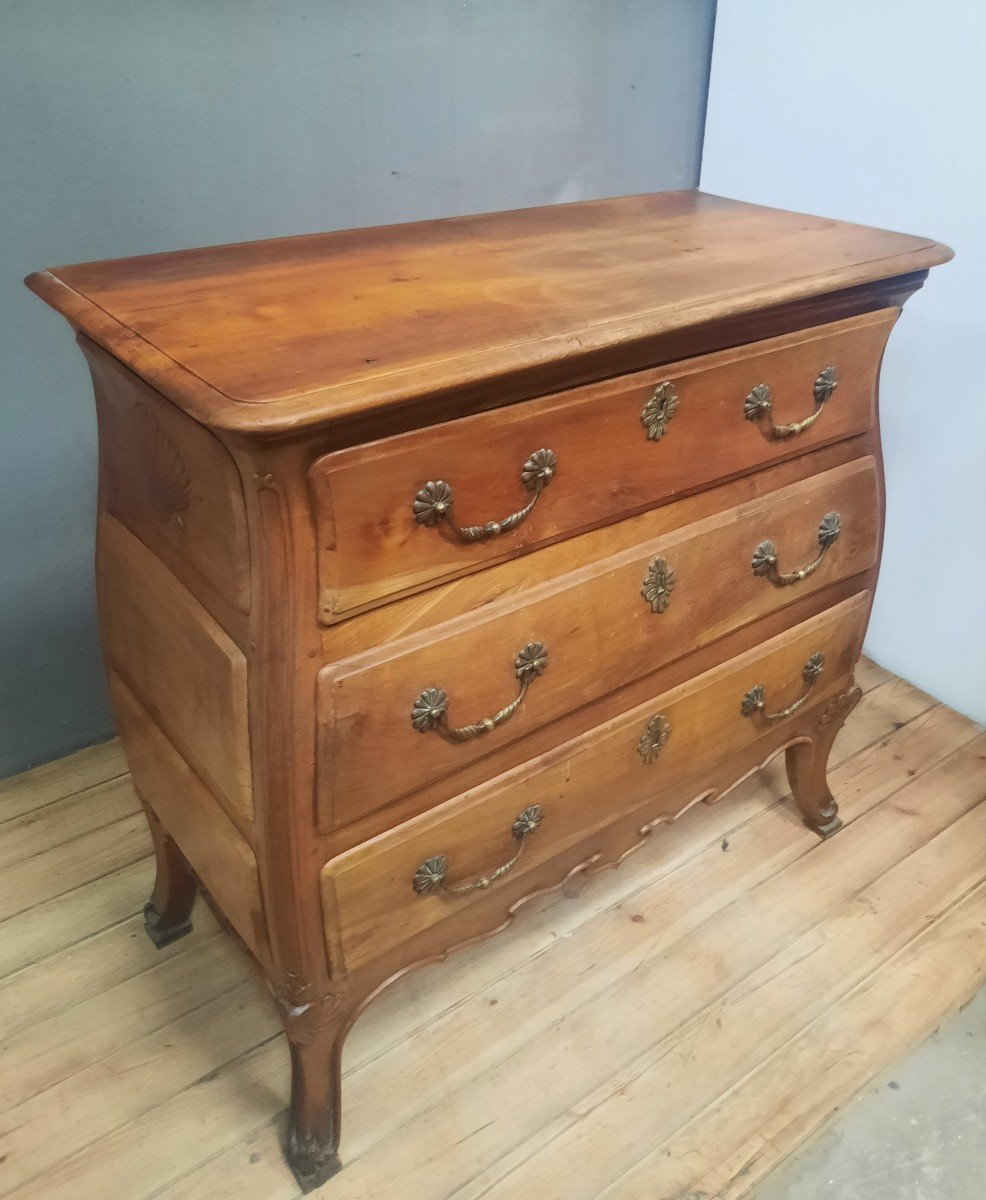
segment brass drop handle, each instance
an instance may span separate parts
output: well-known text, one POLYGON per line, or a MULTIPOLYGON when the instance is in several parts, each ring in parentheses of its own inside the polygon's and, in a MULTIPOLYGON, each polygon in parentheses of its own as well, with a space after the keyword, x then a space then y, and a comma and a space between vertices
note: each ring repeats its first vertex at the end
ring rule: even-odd
POLYGON ((553 450, 542 448, 533 453, 526 461, 521 470, 522 484, 534 494, 524 507, 500 521, 491 521, 479 526, 457 526, 453 517, 454 494, 451 485, 443 480, 429 481, 417 492, 412 507, 415 522, 429 528, 445 521, 460 540, 467 543, 480 542, 511 531, 521 524, 534 508, 543 491, 550 483, 557 471, 557 460, 553 450))
POLYGON ((411 720, 413 728, 422 733, 434 730, 447 740, 458 742, 470 740, 489 732, 512 717, 522 703, 533 680, 543 674, 548 664, 548 651, 543 643, 535 642, 526 645, 518 652, 514 664, 515 675, 520 682, 519 692, 516 698, 492 716, 473 724, 457 727, 449 726, 447 713, 448 705, 448 695, 442 688, 427 688, 419 695, 412 708, 411 720))
POLYGON ((448 861, 446 855, 438 855, 425 860, 418 868, 412 880, 412 889, 420 895, 437 889, 453 896, 463 895, 476 890, 485 890, 513 869, 520 858, 528 837, 536 831, 542 820, 543 811, 539 805, 527 807, 516 819, 511 828, 512 835, 519 843, 516 853, 507 861, 486 875, 481 876, 472 882, 458 885, 447 885, 448 861))
POLYGON ((820 416, 824 405, 839 384, 835 367, 827 366, 819 374, 813 386, 813 398, 817 408, 811 415, 798 422, 782 425, 775 425, 770 417, 773 409, 771 387, 765 383, 756 384, 747 396, 744 405, 744 412, 747 420, 758 423, 761 430, 768 439, 777 440, 794 436, 809 428, 820 416))
POLYGON ((838 538, 841 531, 840 516, 838 512, 830 512, 824 516, 818 527, 818 536, 819 552, 817 557, 806 565, 792 572, 781 573, 778 568, 776 547, 772 540, 766 539, 757 546, 752 557, 752 569, 755 576, 767 578, 775 587, 786 587, 801 581, 813 574, 821 564, 828 550, 838 538))
POLYGON ((741 712, 744 717, 758 716, 765 724, 771 724, 792 716, 804 706, 808 699, 813 685, 824 669, 824 655, 820 652, 815 652, 809 658, 803 667, 802 678, 805 686, 801 696, 788 707, 773 713, 767 713, 765 709, 765 690, 762 684, 757 684, 744 695, 741 705, 741 712))

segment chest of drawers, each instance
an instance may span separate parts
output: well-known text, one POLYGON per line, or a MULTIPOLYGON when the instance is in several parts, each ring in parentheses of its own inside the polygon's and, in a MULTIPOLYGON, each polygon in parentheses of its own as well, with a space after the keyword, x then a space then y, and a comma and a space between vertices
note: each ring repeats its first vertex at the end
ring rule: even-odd
POLYGON ((831 742, 860 695, 852 682, 878 573, 884 491, 875 399, 882 351, 903 303, 951 252, 932 241, 682 192, 158 255, 40 272, 27 283, 74 325, 94 381, 101 438, 97 560, 101 632, 119 729, 157 852, 157 881, 145 911, 148 933, 160 946, 186 932, 198 887, 253 953, 281 1011, 294 1069, 287 1159, 306 1189, 338 1169, 341 1045, 354 1018, 389 981, 507 926, 526 899, 620 859, 697 801, 710 802, 783 750, 795 804, 823 838, 841 825, 824 775, 831 742))

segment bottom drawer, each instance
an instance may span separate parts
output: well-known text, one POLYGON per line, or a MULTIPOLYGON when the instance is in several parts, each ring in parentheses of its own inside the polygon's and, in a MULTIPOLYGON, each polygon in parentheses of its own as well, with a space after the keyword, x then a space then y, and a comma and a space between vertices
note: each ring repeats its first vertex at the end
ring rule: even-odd
POLYGON ((331 860, 322 870, 323 906, 335 953, 343 955, 346 970, 354 970, 469 905, 480 903, 508 869, 513 877, 536 868, 637 807, 643 822, 676 815, 707 790, 702 777, 734 756, 748 762, 750 749, 761 742, 764 757, 805 729, 804 715, 843 689, 858 657, 870 598, 864 592, 774 638, 757 649, 730 660, 534 760, 512 770, 331 860))

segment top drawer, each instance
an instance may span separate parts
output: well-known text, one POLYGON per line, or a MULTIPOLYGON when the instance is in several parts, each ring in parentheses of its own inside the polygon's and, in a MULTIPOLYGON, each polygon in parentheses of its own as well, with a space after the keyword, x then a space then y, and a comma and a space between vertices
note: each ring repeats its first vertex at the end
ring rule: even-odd
POLYGON ((323 456, 310 470, 318 528, 320 617, 327 624, 376 604, 631 514, 684 492, 866 430, 873 420, 879 362, 899 310, 890 309, 583 387, 323 456))

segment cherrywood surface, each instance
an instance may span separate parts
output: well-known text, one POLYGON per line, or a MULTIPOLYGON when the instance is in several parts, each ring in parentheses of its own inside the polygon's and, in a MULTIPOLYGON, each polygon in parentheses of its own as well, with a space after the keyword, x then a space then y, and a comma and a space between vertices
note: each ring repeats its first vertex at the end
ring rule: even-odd
POLYGON ((250 561, 245 506, 240 478, 232 458, 221 442, 97 347, 83 340, 81 345, 91 370, 99 422, 100 451, 103 464, 101 505, 138 537, 214 615, 228 634, 241 645, 245 642, 250 600, 250 561))
POLYGON ((810 694, 813 709, 844 689, 855 659, 870 598, 865 596, 852 599, 765 643, 763 647, 708 671, 669 693, 659 695, 594 731, 504 775, 329 862, 321 873, 328 928, 337 929, 346 967, 352 970, 447 917, 452 910, 489 900, 483 888, 461 896, 415 893, 410 884, 418 865, 441 854, 448 859, 451 887, 485 876, 518 850, 510 829, 516 816, 531 802, 543 809, 542 825, 529 837, 512 875, 519 877, 609 824, 617 816, 633 810, 640 827, 659 819, 672 819, 708 789, 707 781, 716 766, 756 744, 758 761, 791 739, 790 725, 769 725, 741 714, 740 701, 754 683, 765 687, 769 708, 782 709, 803 693, 802 668, 812 653, 825 654, 825 670, 810 694), (653 760, 647 763, 637 750, 651 719, 659 715, 669 723, 668 741, 653 760))
POLYGON ((639 546, 642 542, 677 531, 687 525, 734 508, 867 455, 880 460, 880 442, 875 428, 865 433, 783 461, 723 483, 686 494, 612 524, 539 548, 536 554, 521 555, 364 612, 321 629, 321 655, 327 662, 343 659, 393 640, 432 629, 454 618, 486 610, 490 606, 509 599, 519 600, 550 581, 585 566, 639 546))
MULTIPOLYGON (((699 1192, 738 1200, 968 999, 986 976, 982 787, 986 746, 974 725, 864 660, 856 673, 865 697, 835 744, 832 779, 847 825, 837 839, 823 845, 793 818, 779 760, 735 789, 725 804, 692 808, 615 870, 524 906, 510 935, 395 984, 353 1027, 344 1062, 350 1116, 342 1148, 347 1167, 318 1195, 387 1200, 598 1196, 631 1200, 699 1192)), ((111 742, 0 785, 0 851, 31 867, 2 897, 0 912, 0 1193, 24 1200, 217 1200, 297 1200, 298 1190, 278 1145, 289 1083, 275 1006, 247 960, 197 901, 192 934, 159 952, 142 936, 140 911, 154 877, 150 842, 118 743, 111 742), (97 853, 104 857, 101 871, 85 870, 97 853)))
POLYGON ((508 601, 486 605, 479 614, 442 625, 324 668, 318 678, 319 758, 319 803, 326 828, 358 818, 644 676, 803 595, 874 567, 878 536, 878 486, 875 460, 867 457, 808 479, 569 573, 508 601), (493 714, 518 692, 513 665, 518 650, 535 641, 548 648, 548 668, 530 686, 524 701, 509 722, 469 742, 450 743, 434 731, 419 733, 410 722, 412 701, 424 688, 441 687, 449 696, 449 723, 461 726, 493 714), (819 522, 834 509, 842 516, 842 531, 817 572, 797 584, 779 588, 751 571, 753 550, 766 537, 774 539, 790 570, 817 558, 819 522), (677 574, 667 611, 655 614, 641 592, 650 564, 660 556, 677 574), (373 787, 366 787, 366 762, 373 762, 373 787))
POLYGON ((394 802, 348 824, 322 830, 319 843, 328 857, 357 845, 406 820, 475 787, 523 762, 532 760, 571 739, 592 730, 661 692, 668 691, 723 661, 760 646, 766 640, 856 594, 871 590, 876 576, 875 569, 805 595, 756 622, 744 626, 701 649, 662 668, 528 733, 524 738, 491 748, 485 756, 456 764, 453 773, 441 777, 394 802))
POLYGON ((180 252, 61 268, 31 276, 28 285, 70 318, 77 328, 137 371, 176 377, 181 401, 200 420, 227 428, 276 431, 347 419, 438 393, 471 388, 479 379, 507 377, 560 361, 574 363, 600 350, 648 340, 652 363, 676 357, 658 350, 654 340, 730 317, 925 270, 948 259, 952 252, 934 241, 683 191, 180 252))
MULTIPOLYGON (((128 762, 138 794, 177 845, 235 930, 263 965, 269 963, 268 941, 255 852, 217 803, 119 677, 111 673, 111 693, 121 733, 128 750, 128 762)), ((161 898, 151 897, 156 909, 163 910, 173 898, 159 872, 161 898)), ((185 882, 181 877, 174 882, 184 895, 185 882)), ((164 869, 170 874, 173 866, 168 862, 164 869)))
MULTIPOLYGON (((410 971, 498 932, 523 908, 623 860, 691 799, 721 797, 783 749, 794 802, 814 838, 860 822, 903 782, 894 758, 883 764, 894 782, 872 797, 827 768, 837 734, 861 698, 852 674, 878 573, 884 491, 874 386, 881 350, 899 308, 949 252, 933 242, 684 193, 198 251, 38 273, 28 283, 74 324, 92 366, 101 426, 98 582, 104 649, 136 790, 147 809, 158 869, 143 921, 165 962, 187 930, 195 890, 252 950, 286 1033, 292 1070, 285 1152, 300 1186, 315 1189, 340 1169, 343 1047, 357 1016, 410 971), (448 821, 456 861, 482 870, 489 823, 509 807, 503 772, 551 778, 561 841, 539 836, 525 869, 499 878, 483 899, 441 909, 407 904, 402 822, 448 821), (561 468, 517 540, 468 560, 410 521, 405 486, 448 472, 472 521, 499 517, 535 427, 553 439, 561 468), (464 754, 410 730, 410 705, 423 687, 448 685, 456 723, 488 716, 520 643, 547 641, 552 661, 513 721, 464 754), (598 783, 626 713, 664 697, 688 730, 669 760, 692 796, 641 792, 639 778, 598 783), (834 633, 828 668, 807 702, 757 737, 721 696, 734 659, 762 670, 769 708, 789 706, 801 688, 778 673, 803 624, 834 633), (838 507, 845 530, 816 573, 783 592, 751 574, 751 553, 763 537, 776 539, 784 571, 814 558, 820 517, 838 507), (809 416, 814 377, 834 365, 841 383, 810 428, 779 442, 741 415, 754 382, 773 387, 779 423, 809 416), (661 442, 647 442, 638 409, 672 362, 681 404, 661 442), (669 611, 653 615, 640 595, 642 572, 659 549, 681 574, 669 611), (353 887, 320 891, 325 863, 349 853, 353 887), (578 738, 588 751, 582 779, 550 766, 578 738), (392 924, 368 912, 379 890, 392 924), (839 815, 840 786, 859 807, 839 815)), ((590 1048, 575 1066, 538 1039, 554 1001, 537 1002, 500 1048, 529 1058, 519 1103, 494 1078, 481 1125, 464 1133, 408 1104, 404 1092, 440 1099, 495 1063, 480 1027, 450 1060, 406 1060, 356 1102, 349 1159, 375 1139, 404 1147, 389 1169, 340 1175, 337 1195, 408 1195, 415 1145, 428 1146, 431 1194, 487 1194, 531 1130, 546 1132, 635 1058, 630 1021, 594 1044, 579 1008, 575 1042, 590 1048)), ((221 993, 192 980, 178 1030, 160 1026, 166 1066, 139 1083, 124 1031, 107 1070, 121 1081, 106 1111, 137 1103, 135 1121, 195 1142, 196 1165, 222 1152, 211 1132, 244 1091, 266 1086, 267 1051, 250 1033, 264 1005, 220 969, 221 993), (211 1041, 246 1059, 231 1083, 199 1091, 189 1109, 163 1111, 193 1078, 194 1043, 211 1041)), ((141 816, 119 812, 127 789, 113 782, 93 807, 105 823, 37 863, 16 861, 17 826, 0 892, 12 908, 2 955, 26 969, 40 943, 56 958, 92 922, 109 933, 136 874, 141 816), (114 885, 74 906, 68 896, 109 875, 114 885)), ((74 1199, 83 1158, 112 1195, 116 1123, 64 1116, 75 1080, 56 1081, 57 1138, 44 1103, 22 1092, 11 1128, 12 1195, 27 1195, 37 1181, 74 1199)), ((619 978, 651 1018, 698 1019, 731 952, 741 979, 812 928, 815 909, 798 924, 777 883, 767 921, 728 925, 732 940, 677 964, 707 963, 712 973, 655 1000, 595 943, 583 981, 595 1004, 619 978)), ((966 779, 956 809, 942 802, 917 831, 879 816, 835 874, 809 881, 813 905, 837 906, 973 809, 966 779)), ((15 995, 17 1020, 55 1015, 49 990, 75 982, 94 999, 102 964, 97 946, 66 965, 42 969, 15 995)), ((184 1197, 182 1171, 151 1161, 133 1129, 136 1186, 184 1197)), ((720 896, 693 880, 679 911, 698 923, 720 896)), ((68 796, 38 828, 82 821, 82 806, 68 796)), ((764 860, 753 874, 767 881, 774 851, 762 828, 764 860)), ((786 822, 781 858, 803 843, 786 822)), ((14 1084, 30 1090, 29 1047, 14 1084)), ((125 1001, 108 1008, 127 1029, 125 1001)))
POLYGON ((329 455, 315 462, 310 473, 318 522, 321 618, 329 622, 372 604, 614 520, 679 494, 866 430, 873 422, 878 367, 898 310, 888 310, 547 397, 508 411, 483 414, 329 455), (428 481, 442 480, 453 486, 456 524, 481 525, 522 508, 532 496, 521 484, 521 468, 529 456, 544 446, 557 455, 556 471, 528 518, 518 528, 485 541, 463 544, 444 523, 426 527, 414 521, 411 502, 428 481), (744 400, 755 385, 767 382, 773 395, 774 422, 795 421, 816 412, 812 388, 821 370, 835 365, 839 384, 814 425, 794 438, 771 440, 744 416, 744 400), (640 414, 658 384, 671 382, 679 404, 659 441, 649 440, 640 414))
POLYGON ((234 819, 249 822, 254 815, 247 710, 247 660, 211 616, 143 544, 111 516, 101 517, 99 533, 99 572, 104 584, 101 589, 100 615, 108 666, 117 672, 234 819))

